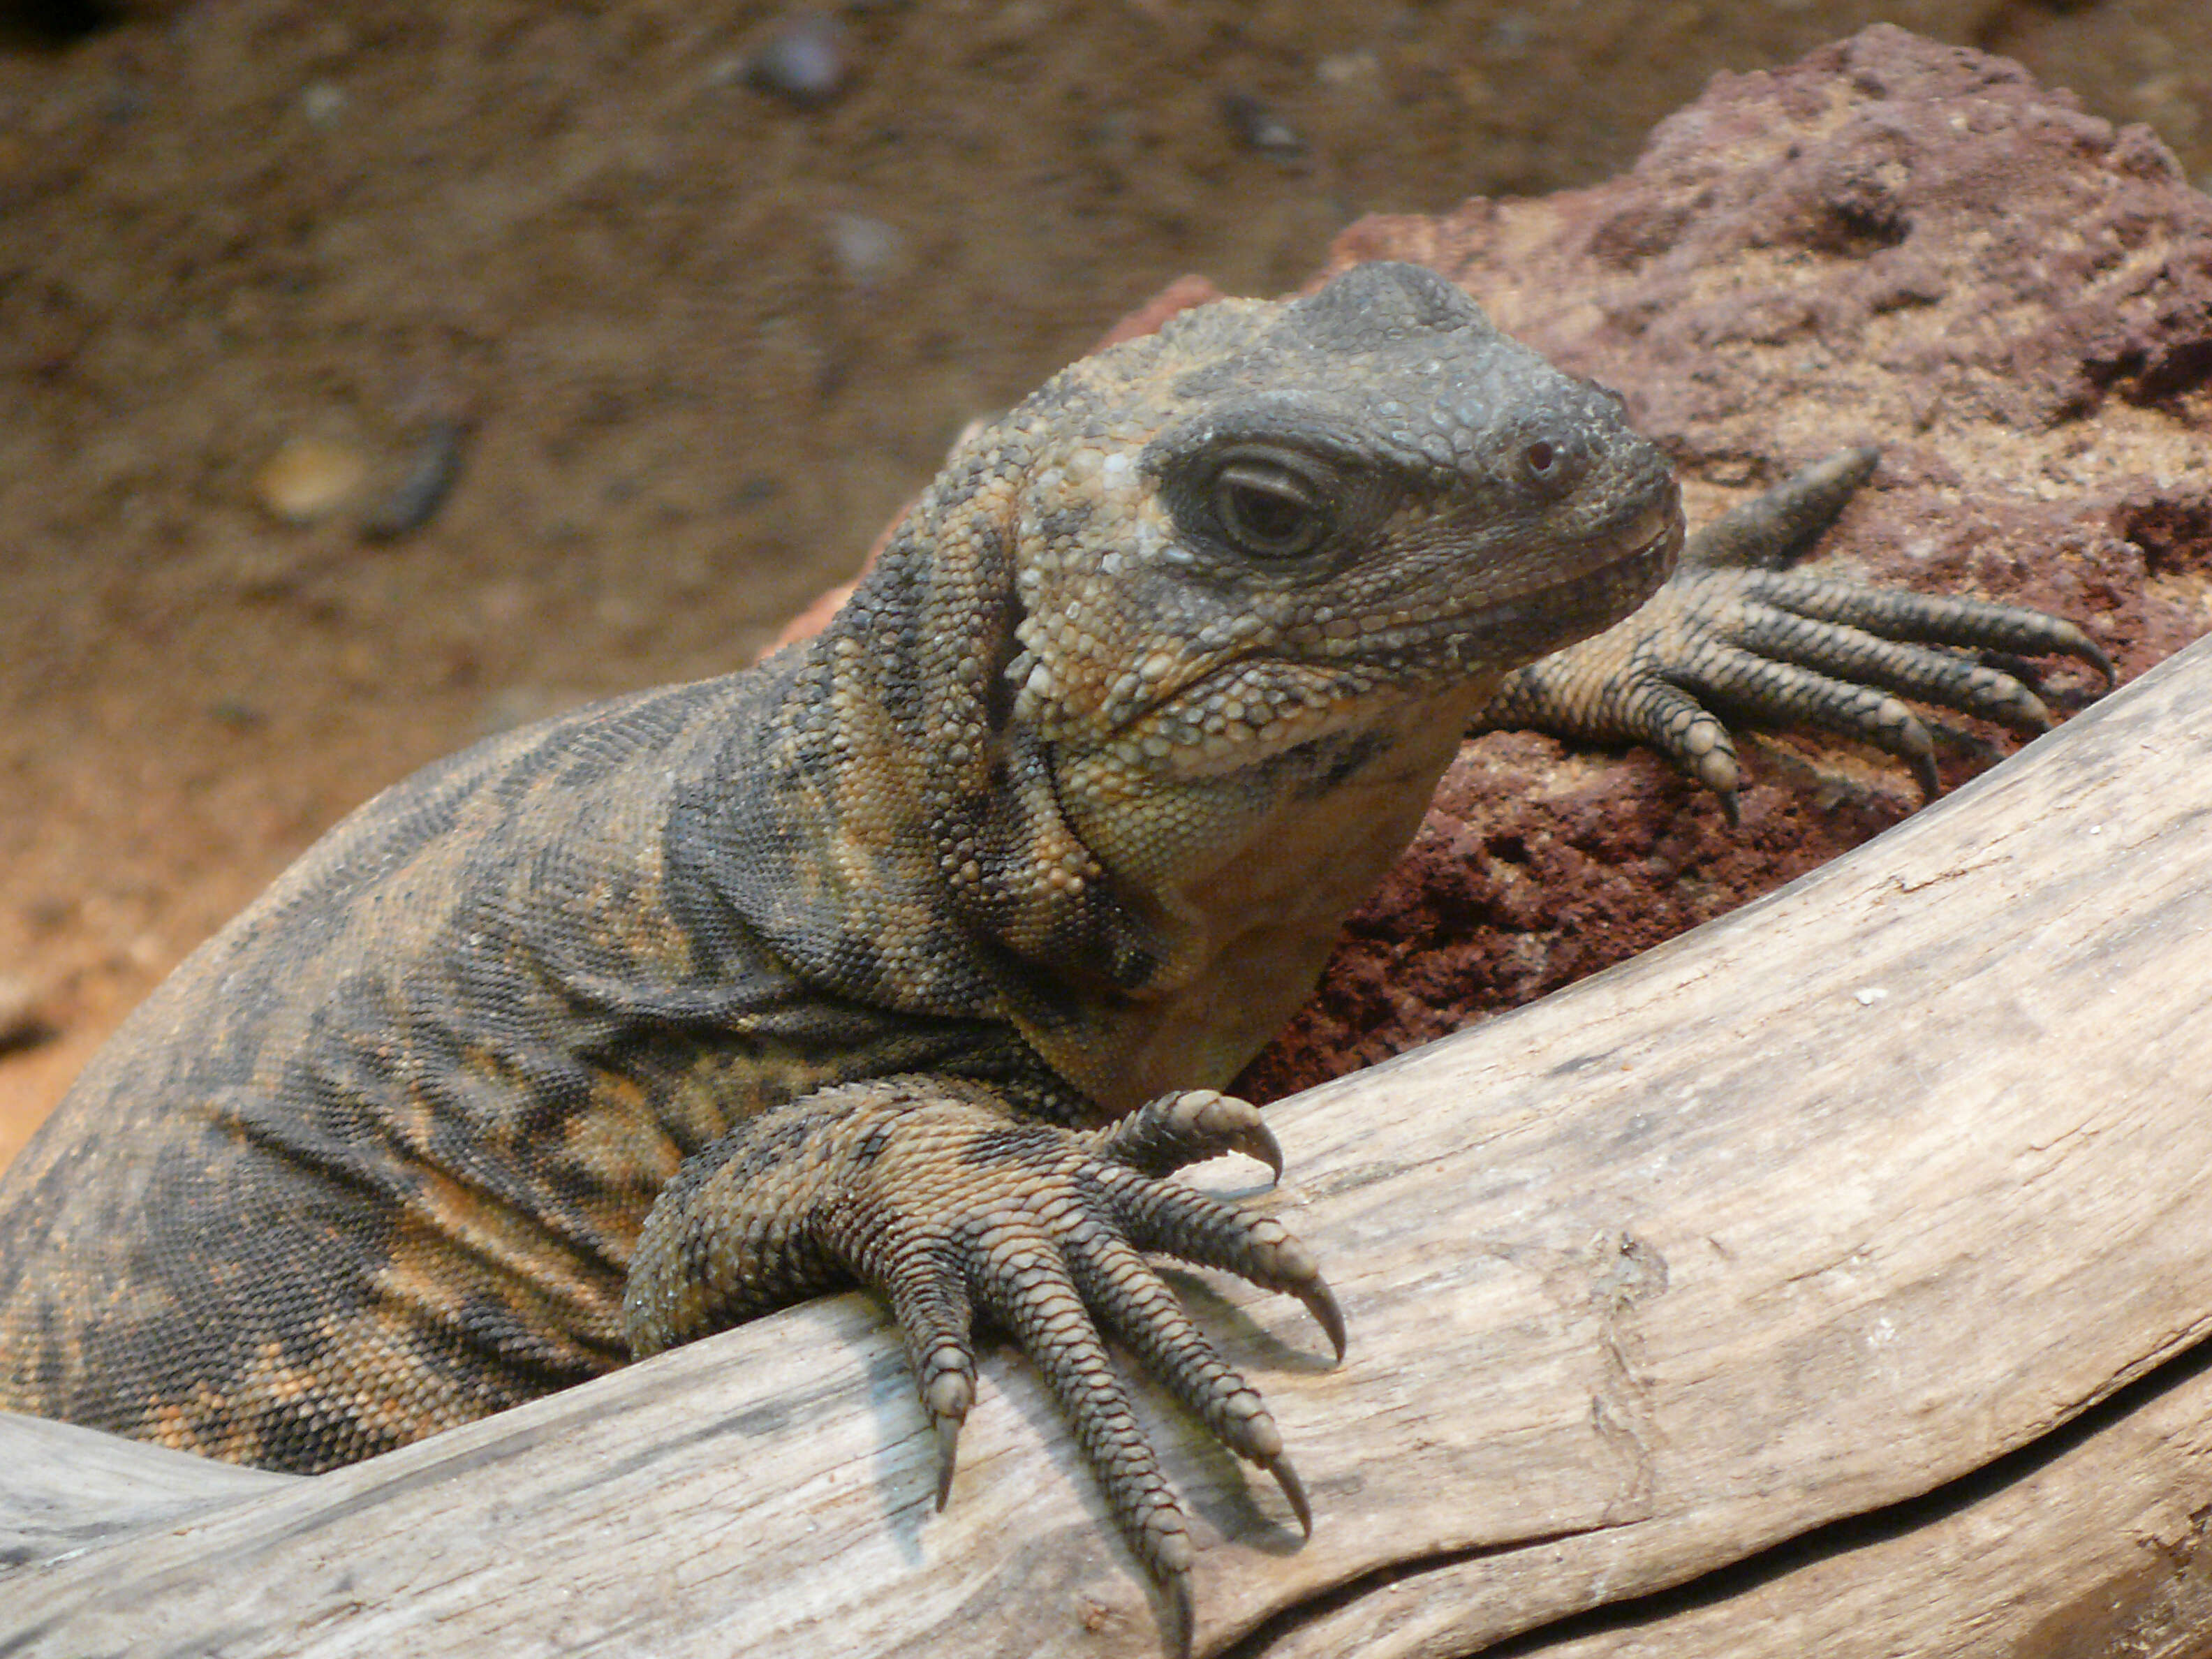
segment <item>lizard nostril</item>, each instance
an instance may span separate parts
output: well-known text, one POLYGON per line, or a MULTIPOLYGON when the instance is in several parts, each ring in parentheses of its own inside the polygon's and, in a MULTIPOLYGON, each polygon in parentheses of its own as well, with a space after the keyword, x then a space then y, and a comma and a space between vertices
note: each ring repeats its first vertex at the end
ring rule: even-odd
POLYGON ((1553 445, 1547 441, 1539 441, 1528 446, 1524 453, 1524 460, 1531 473, 1540 477, 1547 477, 1553 471, 1557 460, 1557 453, 1553 445))

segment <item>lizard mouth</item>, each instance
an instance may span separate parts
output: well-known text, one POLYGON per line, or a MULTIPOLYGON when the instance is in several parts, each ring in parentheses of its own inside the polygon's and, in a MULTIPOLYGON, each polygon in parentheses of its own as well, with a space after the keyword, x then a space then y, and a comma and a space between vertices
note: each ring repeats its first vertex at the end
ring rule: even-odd
POLYGON ((1671 574, 1683 541, 1683 521, 1678 501, 1656 508, 1659 526, 1624 550, 1607 543, 1588 548, 1516 592, 1459 611, 1395 622, 1346 637, 1282 642, 1268 651, 1216 660, 1115 723, 1111 739, 1156 744, 1155 759, 1181 755, 1184 769, 1217 769, 1343 728, 1363 726, 1389 707, 1493 683, 1505 672, 1607 628, 1637 610, 1671 574))
POLYGON ((1416 678, 1462 677, 1504 672, 1609 628, 1639 608, 1673 572, 1684 540, 1684 522, 1678 499, 1651 509, 1658 523, 1644 538, 1623 549, 1602 544, 1584 550, 1516 591, 1460 611, 1345 640, 1337 649, 1318 653, 1316 665, 1413 669, 1416 678))
POLYGON ((1678 496, 1668 501, 1657 530, 1626 550, 1468 616, 1469 644, 1488 647, 1486 665, 1511 668, 1608 629, 1640 608, 1673 573, 1684 542, 1685 526, 1678 496), (1500 654, 1515 658, 1500 664, 1500 654))

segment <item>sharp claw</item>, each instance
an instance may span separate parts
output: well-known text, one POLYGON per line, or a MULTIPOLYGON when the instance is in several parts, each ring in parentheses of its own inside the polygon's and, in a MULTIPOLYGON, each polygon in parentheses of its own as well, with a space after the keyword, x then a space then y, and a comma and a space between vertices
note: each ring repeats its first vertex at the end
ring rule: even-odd
POLYGON ((1279 1182, 1285 1168, 1285 1157, 1277 1138, 1263 1123, 1236 1138, 1232 1144, 1237 1151, 1269 1166, 1273 1181, 1279 1182))
POLYGON ((1735 788, 1716 789, 1712 792, 1716 796, 1729 827, 1733 830, 1741 828, 1740 805, 1737 792, 1735 788))
POLYGON ((1910 756, 1909 762, 1924 803, 1935 799, 1941 793, 1941 785, 1936 764, 1932 756, 1924 753, 1910 756))
POLYGON ((1346 1325, 1340 1306, 1327 1285, 1316 1279, 1309 1288, 1297 1292, 1299 1298, 1333 1343, 1335 1361, 1340 1363, 1345 1356, 1347 1346, 1346 1325))
POLYGON ((2054 628, 2054 641, 2046 652, 2029 651, 2024 654, 2066 654, 2085 662, 2098 670, 2102 676, 2107 691, 2118 683, 2116 669, 2109 654, 2085 632, 2073 624, 2059 621, 2054 628))
POLYGON ((1169 1601, 1170 1624, 1168 1650, 1175 1659, 1191 1659, 1194 1626, 1194 1608, 1188 1573, 1176 1571, 1161 1580, 1161 1587, 1169 1601))
MULTIPOLYGON (((1733 748, 1719 728, 1714 727, 1708 732, 1693 733, 1691 741, 1678 752, 1679 762, 1692 779, 1721 799, 1724 811, 1729 811, 1741 782, 1741 772, 1733 748), (1699 737, 1704 738, 1705 747, 1696 747, 1699 737)), ((1732 811, 1729 818, 1731 824, 1736 822, 1732 811)))
POLYGON ((941 1416, 935 1422, 938 1462, 938 1476, 935 1504, 940 1512, 946 1507, 956 1468, 957 1443, 963 1422, 957 1417, 941 1416))
POLYGON ((1301 1480, 1286 1455, 1279 1454, 1273 1462, 1264 1466, 1276 1482, 1297 1519, 1305 1537, 1310 1539, 1313 1530, 1311 1511, 1308 1496, 1301 1480))

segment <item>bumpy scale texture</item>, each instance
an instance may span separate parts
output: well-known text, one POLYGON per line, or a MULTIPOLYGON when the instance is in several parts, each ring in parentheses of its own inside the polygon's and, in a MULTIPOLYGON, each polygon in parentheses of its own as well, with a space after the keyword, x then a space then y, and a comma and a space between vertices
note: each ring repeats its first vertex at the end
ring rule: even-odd
POLYGON ((981 1321, 1010 1332, 1041 1369, 1187 1646, 1190 1540, 1104 1346, 1110 1336, 1307 1511, 1274 1422, 1144 1260, 1166 1253, 1300 1297, 1340 1352, 1344 1328, 1312 1255, 1281 1228, 1171 1182, 1177 1167, 1232 1150, 1280 1164, 1254 1109, 1217 1093, 1308 994, 1343 916, 1407 842, 1464 727, 1508 718, 1653 739, 1723 790, 1727 737, 1695 698, 1859 728, 1917 754, 1896 691, 2035 716, 2032 697, 2001 674, 1893 640, 2081 651, 2065 623, 1841 587, 1767 567, 1850 493, 1850 457, 1734 525, 1649 614, 1532 671, 1507 674, 1628 617, 1669 575, 1682 536, 1671 471, 1603 389, 1556 372, 1427 271, 1375 264, 1292 304, 1222 301, 1077 365, 958 449, 828 630, 743 675, 635 695, 489 741, 386 791, 335 830, 132 1016, 0 1185, 0 1403, 214 1456, 309 1473, 375 1455, 822 1290, 863 1281, 889 1298, 950 1473, 981 1321))

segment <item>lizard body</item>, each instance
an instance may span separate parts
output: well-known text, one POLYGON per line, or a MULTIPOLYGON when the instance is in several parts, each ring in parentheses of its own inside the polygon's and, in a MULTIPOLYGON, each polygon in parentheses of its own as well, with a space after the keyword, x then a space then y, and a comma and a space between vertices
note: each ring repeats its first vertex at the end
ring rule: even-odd
MULTIPOLYGON (((1945 657, 1868 667, 1852 621, 1963 642, 2094 653, 2066 623, 1987 606, 1930 623, 1909 599, 1814 592, 1810 622, 1759 597, 1791 573, 1723 571, 1644 632, 1527 665, 1629 615, 1668 576, 1683 533, 1672 471, 1604 390, 1554 371, 1427 271, 1375 264, 1293 303, 1221 302, 1075 366, 957 450, 827 631, 739 676, 636 694, 487 742, 387 790, 336 829, 126 1021, 0 1186, 0 1403, 216 1456, 310 1473, 376 1454, 821 1290, 861 1279, 888 1295, 941 1443, 943 1482, 973 1389, 972 1325, 1009 1328, 1042 1367, 1187 1644, 1188 1539, 1100 1339, 1110 1332, 1233 1449, 1273 1474, 1304 1520, 1304 1497, 1259 1395, 1217 1356, 1141 1256, 1165 1251, 1300 1296, 1342 1349, 1341 1321, 1312 1257, 1281 1228, 1164 1179, 1182 1164, 1231 1149, 1280 1162, 1254 1109, 1217 1093, 1308 994, 1340 921, 1409 839, 1463 728, 1498 714, 1656 738, 1721 788, 1726 737, 1660 669, 1723 650, 1705 623, 1803 666, 1839 656, 1877 682, 2031 719, 2033 698, 2006 677, 1945 657)), ((1850 687, 1784 706, 1879 732, 1895 699, 1850 687)))

